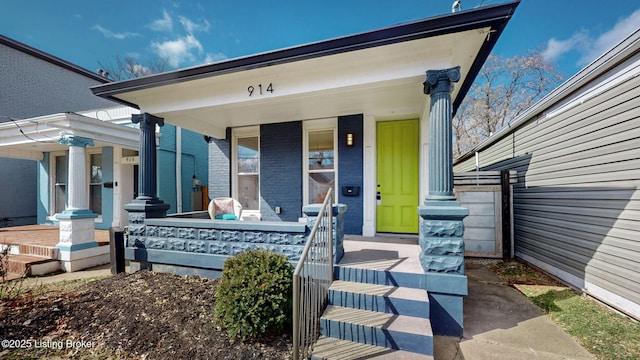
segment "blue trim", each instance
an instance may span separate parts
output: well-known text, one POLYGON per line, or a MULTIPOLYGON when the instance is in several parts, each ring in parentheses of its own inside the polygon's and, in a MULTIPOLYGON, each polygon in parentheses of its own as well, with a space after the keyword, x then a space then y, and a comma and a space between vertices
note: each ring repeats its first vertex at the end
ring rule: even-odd
POLYGON ((95 224, 96 229, 108 229, 111 227, 113 220, 113 213, 114 191, 115 187, 111 188, 105 187, 103 183, 111 182, 115 184, 113 167, 114 165, 114 151, 113 147, 102 147, 102 179, 103 185, 101 190, 102 202, 101 212, 102 220, 101 222, 95 224))
POLYGON ((308 225, 305 223, 294 222, 264 221, 256 222, 244 221, 222 220, 194 219, 168 218, 161 218, 159 219, 145 219, 145 225, 170 227, 189 228, 215 229, 226 230, 261 231, 294 232, 305 233, 308 225))
POLYGON ((79 147, 94 146, 94 143, 92 139, 73 135, 65 135, 58 140, 59 143, 64 145, 75 146, 79 147))
POLYGON ((91 210, 85 209, 70 209, 72 210, 67 209, 61 213, 56 216, 59 220, 83 219, 92 218, 97 218, 98 214, 93 213, 91 210))
POLYGON ((88 241, 90 242, 86 242, 75 244, 57 243, 56 248, 62 251, 65 251, 70 252, 88 249, 97 247, 100 245, 95 241, 88 241))
POLYGON ((38 161, 37 178, 37 224, 43 224, 47 223, 47 218, 50 205, 49 203, 50 195, 50 153, 43 153, 44 156, 42 161, 38 161))

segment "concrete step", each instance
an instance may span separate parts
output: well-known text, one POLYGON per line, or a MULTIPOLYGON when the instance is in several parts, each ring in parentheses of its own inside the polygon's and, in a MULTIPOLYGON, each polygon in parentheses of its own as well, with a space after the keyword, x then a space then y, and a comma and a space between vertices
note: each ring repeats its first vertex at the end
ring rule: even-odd
POLYGON ((329 304, 338 306, 395 314, 425 318, 429 318, 429 300, 427 292, 424 290, 411 288, 372 284, 360 283, 348 281, 335 280, 329 289, 329 304))
POLYGON ((20 275, 42 275, 60 270, 60 261, 49 258, 37 256, 17 254, 10 254, 8 261, 8 273, 20 275))
POLYGON ((338 280, 363 283, 420 289, 425 289, 425 279, 424 274, 399 272, 386 270, 370 269, 360 266, 346 266, 336 265, 334 268, 334 279, 338 280))
POLYGON ((433 337, 430 320, 424 318, 356 309, 332 305, 328 305, 320 319, 321 335, 323 336, 383 347, 428 355, 433 355, 433 337))
POLYGON ((316 343, 311 358, 313 360, 359 360, 363 359, 384 360, 433 360, 434 356, 398 350, 395 350, 383 347, 358 343, 334 338, 320 337, 316 343))

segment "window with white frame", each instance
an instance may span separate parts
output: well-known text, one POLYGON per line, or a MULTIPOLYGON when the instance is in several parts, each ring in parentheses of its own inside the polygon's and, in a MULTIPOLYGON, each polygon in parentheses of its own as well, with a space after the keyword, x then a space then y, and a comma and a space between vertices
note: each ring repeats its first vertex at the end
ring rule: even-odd
POLYGON ((65 155, 53 155, 53 167, 54 171, 53 175, 52 208, 50 211, 50 215, 63 212, 66 208, 67 190, 67 181, 68 177, 67 168, 67 161, 65 155))
POLYGON ((96 214, 102 214, 102 173, 103 169, 102 164, 102 154, 100 153, 89 154, 90 161, 89 168, 89 179, 90 177, 89 187, 90 191, 89 196, 89 206, 90 210, 96 214))
MULTIPOLYGON (((51 156, 53 173, 51 174, 52 180, 51 203, 52 205, 49 212, 51 216, 62 212, 66 209, 68 186, 68 167, 66 154, 62 153, 53 153, 51 156)), ((102 215, 102 187, 103 183, 102 178, 103 167, 102 160, 102 153, 94 151, 87 154, 87 164, 89 184, 89 209, 98 215, 102 215)))
POLYGON ((304 192, 303 196, 305 204, 322 203, 329 189, 332 188, 334 193, 334 200, 337 186, 337 119, 328 119, 309 121, 304 123, 305 134, 304 139, 304 180, 303 184, 304 192))
POLYGON ((259 213, 260 207, 260 146, 259 127, 251 127, 247 128, 233 129, 233 150, 232 173, 232 183, 233 197, 239 201, 243 208, 243 214, 259 213))

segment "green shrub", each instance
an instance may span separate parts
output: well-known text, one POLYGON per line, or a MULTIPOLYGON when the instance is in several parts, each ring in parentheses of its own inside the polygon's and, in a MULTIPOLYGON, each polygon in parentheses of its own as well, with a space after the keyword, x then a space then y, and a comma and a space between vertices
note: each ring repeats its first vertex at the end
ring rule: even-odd
POLYGON ((226 329, 233 340, 237 337, 243 340, 261 335, 271 331, 282 332, 284 327, 291 324, 292 312, 292 283, 293 267, 284 255, 271 252, 255 250, 249 250, 226 260, 216 292, 215 313, 216 321, 226 329))

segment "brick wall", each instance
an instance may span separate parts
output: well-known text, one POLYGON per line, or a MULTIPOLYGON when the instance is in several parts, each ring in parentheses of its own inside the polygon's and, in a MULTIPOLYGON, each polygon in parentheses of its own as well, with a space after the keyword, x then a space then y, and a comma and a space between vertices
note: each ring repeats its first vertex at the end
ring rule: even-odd
POLYGON ((302 125, 300 121, 292 122, 262 125, 260 131, 260 160, 261 164, 260 185, 262 219, 266 221, 296 221, 302 214, 302 125), (275 207, 281 207, 281 214, 275 214, 275 207))
POLYGON ((212 138, 209 142, 208 180, 208 188, 209 198, 223 197, 227 197, 231 195, 230 140, 230 129, 227 133, 226 139, 218 139, 212 138))
POLYGON ((338 202, 347 205, 347 210, 344 216, 344 230, 345 234, 361 235, 363 223, 363 146, 363 114, 338 117, 338 182, 340 189, 336 189, 338 202), (357 196, 342 196, 341 189, 344 186, 356 186, 360 187, 360 194, 357 196), (346 147, 346 134, 349 132, 354 133, 354 146, 350 147, 346 147))

